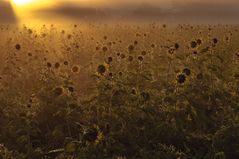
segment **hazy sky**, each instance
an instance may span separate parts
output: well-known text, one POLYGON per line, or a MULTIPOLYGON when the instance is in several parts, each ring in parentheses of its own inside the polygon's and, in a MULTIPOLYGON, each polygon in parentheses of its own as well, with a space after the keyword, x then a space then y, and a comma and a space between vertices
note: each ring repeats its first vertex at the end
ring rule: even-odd
POLYGON ((178 4, 182 5, 186 4, 201 3, 210 3, 208 4, 214 3, 218 4, 219 3, 227 4, 234 3, 239 4, 238 2, 239 2, 238 0, 56 0, 54 1, 63 2, 72 2, 76 4, 77 3, 83 3, 88 4, 86 3, 92 4, 112 6, 125 5, 136 5, 136 6, 142 3, 148 3, 159 6, 165 6, 178 4))
POLYGON ((239 0, 170 0, 30 0, 32 1, 31 5, 22 6, 18 6, 12 2, 15 0, 11 0, 12 7, 11 9, 10 0, 0 0, 0 22, 10 20, 15 21, 16 17, 21 20, 24 19, 34 19, 41 17, 42 19, 46 18, 55 19, 59 19, 64 17, 66 19, 79 19, 86 18, 84 19, 96 18, 100 19, 115 18, 141 19, 145 20, 150 19, 159 19, 182 20, 193 21, 197 20, 222 22, 225 21, 239 22, 238 18, 239 12, 239 0))

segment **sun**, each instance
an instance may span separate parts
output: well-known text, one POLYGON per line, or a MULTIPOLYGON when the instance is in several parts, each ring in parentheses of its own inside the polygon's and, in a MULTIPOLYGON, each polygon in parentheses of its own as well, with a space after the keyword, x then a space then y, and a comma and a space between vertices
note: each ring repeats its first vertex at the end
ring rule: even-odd
MULTIPOLYGON (((38 11, 42 9, 50 8, 54 8, 54 6, 57 6, 57 2, 62 1, 60 0, 4 0, 10 2, 11 5, 14 11, 14 13, 16 17, 18 20, 19 25, 23 23, 28 23, 26 22, 33 24, 33 22, 38 21, 40 21, 41 14, 39 13, 38 15, 38 11), (36 19, 38 20, 35 20, 36 19)), ((0 0, 1 3, 2 0, 0 0)), ((1 5, 0 7, 1 9, 1 5)))
POLYGON ((14 4, 18 6, 22 6, 27 5, 33 2, 35 0, 12 0, 14 4))

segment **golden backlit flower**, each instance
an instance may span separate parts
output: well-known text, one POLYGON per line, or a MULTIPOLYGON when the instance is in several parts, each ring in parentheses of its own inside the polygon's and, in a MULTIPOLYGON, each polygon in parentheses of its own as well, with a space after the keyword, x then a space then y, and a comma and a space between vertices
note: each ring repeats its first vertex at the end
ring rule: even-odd
POLYGON ((109 65, 105 63, 104 64, 100 64, 97 68, 97 75, 100 75, 101 76, 105 74, 109 69, 109 65))

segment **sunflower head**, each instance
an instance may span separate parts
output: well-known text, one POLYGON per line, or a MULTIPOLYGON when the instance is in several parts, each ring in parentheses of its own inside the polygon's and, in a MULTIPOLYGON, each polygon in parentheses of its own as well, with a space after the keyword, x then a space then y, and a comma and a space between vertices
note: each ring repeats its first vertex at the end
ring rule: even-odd
POLYGON ((183 68, 183 73, 188 76, 192 75, 191 74, 191 70, 189 68, 185 68, 184 70, 183 68))
POLYGON ((80 67, 76 65, 77 66, 73 66, 72 69, 73 74, 74 73, 78 73, 80 71, 80 67))
POLYGON ((174 47, 177 51, 178 50, 180 46, 177 42, 176 44, 175 42, 174 47))
POLYGON ((98 126, 94 125, 93 127, 85 129, 83 133, 83 137, 85 140, 86 141, 91 143, 95 143, 97 144, 101 141, 103 140, 103 134, 100 130, 98 126))
POLYGON ((197 42, 196 41, 192 41, 190 44, 191 48, 196 48, 197 46, 197 42))
POLYGON ((61 96, 63 93, 63 88, 61 87, 56 87, 53 91, 54 95, 59 96, 61 96))
POLYGON ((97 68, 97 74, 100 75, 104 75, 109 69, 109 65, 105 63, 104 64, 100 64, 97 68))
POLYGON ((181 84, 185 83, 186 79, 186 78, 185 74, 178 74, 177 77, 177 81, 180 85, 181 84))
POLYGON ((16 44, 15 46, 16 50, 20 50, 21 49, 21 45, 20 44, 16 44))

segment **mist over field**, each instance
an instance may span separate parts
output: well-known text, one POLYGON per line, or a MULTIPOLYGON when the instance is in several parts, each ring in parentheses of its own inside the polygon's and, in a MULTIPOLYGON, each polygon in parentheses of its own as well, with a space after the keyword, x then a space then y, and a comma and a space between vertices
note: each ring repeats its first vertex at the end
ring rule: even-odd
POLYGON ((0 0, 0 159, 239 159, 239 44, 239 2, 234 0, 96 0, 0 0))

